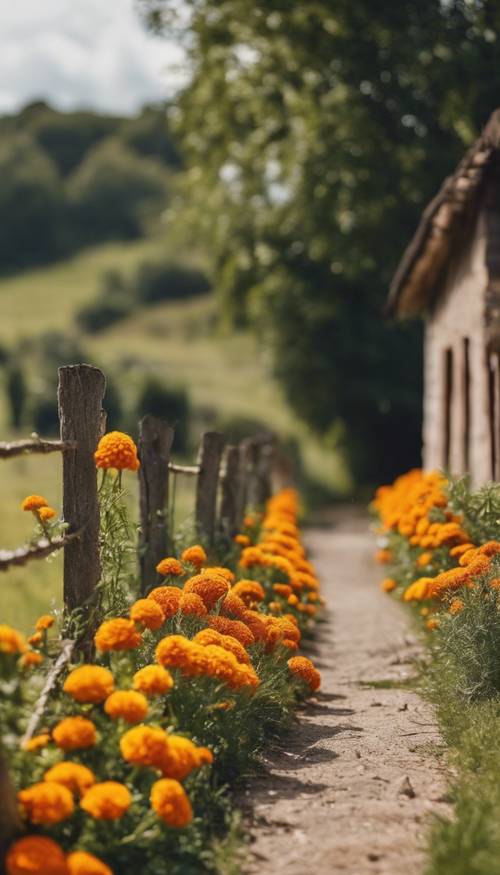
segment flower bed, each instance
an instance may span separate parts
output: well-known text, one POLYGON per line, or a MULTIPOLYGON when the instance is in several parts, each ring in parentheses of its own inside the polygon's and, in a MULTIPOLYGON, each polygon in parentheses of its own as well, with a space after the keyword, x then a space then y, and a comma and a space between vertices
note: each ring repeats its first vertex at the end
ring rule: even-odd
MULTIPOLYGON (((0 626, 0 655, 3 753, 15 785, 21 817, 18 835, 7 845, 6 875, 120 875, 140 866, 145 875, 167 872, 180 875, 218 871, 224 844, 232 841, 236 821, 229 789, 250 770, 267 742, 288 727, 297 701, 319 688, 320 678, 312 663, 298 652, 303 634, 311 634, 321 602, 315 570, 306 557, 297 524, 298 496, 287 488, 270 499, 263 513, 250 513, 232 545, 223 542, 210 551, 200 544, 180 544, 176 555, 165 557, 157 566, 158 578, 139 599, 136 579, 127 567, 129 546, 120 477, 113 477, 108 468, 137 470, 139 463, 131 441, 105 436, 96 454, 96 464, 105 469, 101 487, 103 580, 97 604, 92 605, 93 642, 73 651, 73 659, 55 676, 34 732, 25 733, 44 684, 63 648, 62 638, 89 628, 81 617, 42 616, 29 639, 8 626, 0 626)), ((49 539, 61 526, 43 496, 31 496, 23 503, 49 539)))

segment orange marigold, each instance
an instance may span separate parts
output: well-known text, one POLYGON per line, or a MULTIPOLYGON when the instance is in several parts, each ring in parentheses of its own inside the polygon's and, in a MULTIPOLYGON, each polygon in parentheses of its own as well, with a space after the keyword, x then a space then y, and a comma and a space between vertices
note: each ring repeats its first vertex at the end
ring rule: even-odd
POLYGON ((35 626, 36 631, 43 631, 48 629, 54 624, 55 620, 53 616, 49 614, 45 614, 40 616, 37 620, 35 626))
POLYGON ((141 466, 137 455, 137 448, 134 442, 130 436, 117 430, 106 434, 101 438, 94 454, 95 463, 97 468, 136 471, 141 466))
POLYGON ((235 543, 241 546, 246 547, 250 545, 251 543, 250 539, 247 535, 243 534, 237 534, 233 539, 235 543))
POLYGON ((203 569, 203 574, 208 576, 215 575, 223 577, 229 584, 233 583, 235 579, 235 575, 229 568, 220 566, 214 566, 212 567, 207 567, 203 569))
POLYGON ((113 676, 109 670, 103 667, 91 664, 85 664, 71 671, 67 677, 63 686, 63 690, 75 700, 80 703, 99 703, 105 700, 113 690, 114 686, 113 676))
POLYGON ((132 690, 119 690, 112 693, 106 700, 104 707, 105 712, 113 719, 122 719, 129 723, 137 723, 144 719, 147 714, 148 708, 147 700, 142 693, 132 690))
POLYGON ((113 651, 121 651, 137 648, 141 643, 142 639, 132 620, 121 618, 117 618, 105 621, 99 626, 94 638, 96 648, 102 652, 113 651))
POLYGON ((157 630, 162 626, 165 620, 163 609, 159 603, 152 599, 145 598, 137 600, 131 607, 130 612, 130 617, 134 622, 143 626, 151 630, 157 630))
POLYGON ((168 778, 163 778, 153 784, 150 798, 152 808, 167 825, 176 828, 182 828, 191 822, 193 815, 191 805, 182 785, 176 780, 168 778))
POLYGON ((65 718, 58 723, 54 729, 52 735, 54 741, 59 748, 67 751, 86 748, 93 746, 96 741, 96 731, 95 726, 89 719, 79 716, 65 718))
POLYGON ((169 778, 173 778, 180 781, 185 779, 192 771, 206 764, 210 764, 213 760, 213 754, 206 748, 197 747, 191 740, 182 736, 174 735, 168 735, 164 755, 160 766, 163 776, 169 778))
POLYGON ((82 809, 96 819, 107 820, 113 820, 118 819, 124 815, 130 806, 132 801, 131 795, 128 789, 124 784, 113 781, 107 781, 94 784, 84 795, 80 803, 82 809))
POLYGON ((239 596, 248 607, 253 603, 262 601, 265 597, 265 592, 261 584, 257 581, 249 579, 247 580, 240 580, 231 588, 231 593, 239 596))
POLYGON ((185 549, 181 555, 182 561, 190 564, 199 569, 207 560, 207 555, 204 549, 201 545, 197 544, 185 549))
POLYGON ((231 589, 220 604, 220 613, 226 616, 232 616, 241 619, 243 616, 247 608, 244 601, 236 594, 231 589))
POLYGON ((247 652, 241 643, 235 637, 228 635, 224 635, 212 628, 202 630, 195 635, 193 641, 203 646, 215 644, 232 653, 240 663, 250 664, 250 658, 247 652))
POLYGON ((160 728, 148 726, 138 726, 125 732, 120 739, 120 750, 124 759, 134 765, 139 765, 159 768, 165 754, 167 739, 167 735, 165 731, 160 728))
POLYGON ((255 637, 247 624, 239 620, 234 620, 220 616, 211 616, 207 618, 210 627, 215 629, 225 635, 232 636, 245 647, 249 646, 255 642, 255 637))
POLYGON ((44 506, 38 510, 37 514, 39 518, 42 522, 46 522, 52 519, 56 516, 56 511, 52 507, 48 506, 44 506))
POLYGON ((31 646, 35 646, 39 644, 43 641, 43 636, 41 632, 35 632, 35 633, 28 637, 27 641, 31 646))
POLYGON ((0 653, 18 654, 26 652, 27 646, 24 637, 16 630, 12 627, 6 624, 0 624, 0 653))
POLYGON ((163 611, 165 620, 169 619, 176 614, 179 609, 179 602, 183 591, 178 587, 172 586, 161 586, 155 588, 148 594, 147 598, 157 603, 163 611))
POLYGON ((22 501, 21 508, 24 511, 35 511, 39 509, 48 505, 47 500, 42 496, 34 494, 35 495, 29 495, 22 501))
POLYGON ((68 869, 64 852, 58 844, 48 837, 35 835, 30 835, 17 840, 8 850, 5 863, 7 875, 68 875, 68 869))
POLYGON ((386 564, 390 562, 392 557, 390 551, 386 549, 381 549, 376 552, 375 557, 376 561, 381 564, 386 564))
POLYGON ((427 620, 425 625, 428 631, 433 631, 438 628, 440 624, 439 619, 431 617, 427 620))
POLYGON ((101 860, 95 856, 85 851, 74 851, 67 855, 67 863, 69 875, 113 875, 113 870, 101 860))
POLYGON ((212 609, 219 600, 228 593, 229 585, 226 579, 218 574, 214 573, 207 576, 204 571, 200 574, 192 577, 185 584, 184 589, 184 593, 193 592, 200 596, 208 610, 212 609))
POLYGON ((72 794, 66 787, 56 783, 41 782, 18 792, 17 797, 24 814, 28 820, 37 825, 54 824, 66 819, 72 815, 74 810, 74 804, 72 794))
POLYGON ((257 611, 251 610, 247 610, 243 616, 242 621, 250 630, 257 641, 265 639, 267 627, 267 617, 257 611))
POLYGON ((292 594, 292 587, 287 584, 282 584, 278 583, 273 585, 273 589, 277 594, 286 598, 292 594))
POLYGON ((133 688, 149 696, 165 694, 173 688, 174 684, 171 674, 162 666, 152 664, 144 667, 135 673, 133 679, 133 688))
POLYGON ((424 567, 429 564, 432 560, 433 556, 432 552, 426 551, 419 556, 416 563, 419 567, 424 567))
POLYGON ((180 599, 179 605, 180 611, 184 614, 188 614, 200 617, 207 615, 207 609, 200 595, 195 592, 183 592, 180 599))
POLYGON ((287 665, 292 673, 303 681, 314 691, 318 689, 321 681, 320 674, 308 658, 301 656, 295 656, 288 660, 287 665))
POLYGON ((176 557, 166 557, 159 562, 156 567, 156 571, 163 576, 173 575, 174 576, 180 576, 185 572, 182 564, 176 557))
POLYGON ((23 668, 33 668, 38 666, 42 663, 44 658, 43 655, 35 651, 27 651, 21 656, 20 663, 23 668))
POLYGON ((59 784, 65 787, 74 794, 83 795, 84 792, 95 783, 96 779, 92 771, 84 765, 69 761, 63 761, 56 764, 45 772, 43 778, 45 782, 51 782, 59 784))
POLYGON ((34 736, 23 743, 23 749, 28 752, 35 752, 45 747, 50 741, 50 733, 41 733, 38 735, 34 736))
POLYGON ((388 593, 392 591, 396 588, 396 581, 392 578, 386 578, 381 581, 380 586, 383 592, 388 593))
POLYGON ((459 613, 463 610, 464 606, 464 602, 461 598, 457 597, 451 600, 449 607, 449 612, 451 615, 455 615, 459 613))

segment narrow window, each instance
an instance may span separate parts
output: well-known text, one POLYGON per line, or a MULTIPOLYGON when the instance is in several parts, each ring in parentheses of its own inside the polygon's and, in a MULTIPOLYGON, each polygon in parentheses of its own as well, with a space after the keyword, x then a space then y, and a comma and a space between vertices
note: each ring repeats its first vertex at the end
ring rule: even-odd
POLYGON ((498 370, 498 357, 494 355, 488 357, 487 366, 488 392, 488 410, 489 430, 491 478, 496 480, 497 470, 498 440, 498 383, 499 379, 498 370))
POLYGON ((470 343, 469 338, 464 338, 463 341, 463 466, 464 472, 468 472, 470 467, 471 404, 471 390, 470 359, 470 343))
POLYGON ((445 470, 449 470, 450 465, 452 426, 451 420, 452 414, 453 388, 453 350, 449 348, 445 350, 444 363, 444 375, 445 379, 444 390, 444 432, 443 455, 443 466, 445 470))

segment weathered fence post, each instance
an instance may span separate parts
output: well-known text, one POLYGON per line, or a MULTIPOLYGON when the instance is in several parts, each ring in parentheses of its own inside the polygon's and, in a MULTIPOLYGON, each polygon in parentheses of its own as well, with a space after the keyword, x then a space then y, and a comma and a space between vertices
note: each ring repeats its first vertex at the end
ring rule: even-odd
POLYGON ((274 437, 270 435, 262 435, 256 446, 255 494, 255 502, 257 507, 263 506, 270 496, 272 491, 272 485, 271 481, 273 461, 274 441, 274 437))
POLYGON ((253 449, 251 439, 247 438, 241 441, 238 447, 239 461, 237 506, 236 515, 236 523, 238 528, 241 527, 247 507, 251 474, 253 449))
POLYGON ((198 456, 199 472, 197 478, 195 508, 195 519, 198 533, 207 537, 209 541, 213 541, 215 528, 217 493, 220 464, 225 441, 224 436, 218 432, 207 432, 202 435, 198 456))
POLYGON ((101 434, 102 414, 102 405, 105 389, 105 378, 100 370, 87 364, 59 367, 59 382, 58 397, 61 441, 76 441, 78 448, 63 453, 63 517, 68 526, 69 533, 81 530, 81 534, 66 545, 64 553, 64 604, 68 612, 85 605, 90 599, 100 578, 99 539, 99 511, 94 453, 101 434))
POLYGON ((169 466, 170 454, 175 431, 165 422, 147 414, 139 423, 139 439, 138 446, 141 465, 139 472, 140 496, 140 510, 139 562, 141 579, 141 588, 144 594, 156 579, 156 565, 167 555, 168 537, 168 527, 167 516, 169 481, 169 466))
POLYGON ((221 530, 231 538, 237 533, 239 526, 238 513, 239 507, 238 503, 240 490, 240 452, 238 446, 228 446, 226 450, 225 461, 225 469, 222 481, 221 508, 220 509, 220 522, 221 530))

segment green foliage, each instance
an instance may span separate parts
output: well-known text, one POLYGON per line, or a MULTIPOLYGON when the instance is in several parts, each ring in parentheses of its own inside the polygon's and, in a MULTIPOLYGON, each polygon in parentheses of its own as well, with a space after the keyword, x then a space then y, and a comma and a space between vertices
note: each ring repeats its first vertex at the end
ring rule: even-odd
POLYGON ((134 288, 134 295, 138 304, 149 305, 163 301, 189 298, 207 293, 210 288, 207 278, 201 271, 167 261, 144 261, 138 268, 133 282, 134 288))
POLYGON ((181 168, 181 160, 179 152, 173 140, 169 129, 170 127, 166 108, 162 106, 145 106, 139 115, 124 122, 119 131, 120 139, 129 147, 139 154, 157 158, 176 171, 181 168))
POLYGON ((22 367, 17 362, 13 362, 7 369, 6 378, 6 393, 10 411, 10 422, 13 428, 17 430, 21 427, 26 404, 27 392, 26 381, 22 367))
POLYGON ((340 420, 343 425, 343 450, 360 479, 386 479, 419 459, 421 341, 419 328, 384 324, 382 310, 390 278, 424 207, 498 103, 498 33, 500 12, 493 0, 374 3, 370 0, 320 0, 314 3, 262 2, 190 0, 180 9, 176 0, 141 0, 142 10, 154 28, 172 37, 185 30, 191 76, 179 99, 175 114, 185 166, 185 218, 190 232, 207 241, 222 306, 228 320, 251 322, 272 345, 276 371, 296 412, 324 434, 340 420))
POLYGON ((466 475, 460 478, 450 478, 447 489, 451 506, 455 512, 464 514, 464 526, 474 543, 483 543, 497 538, 500 524, 500 487, 494 483, 488 483, 476 491, 471 491, 470 478, 466 475))

